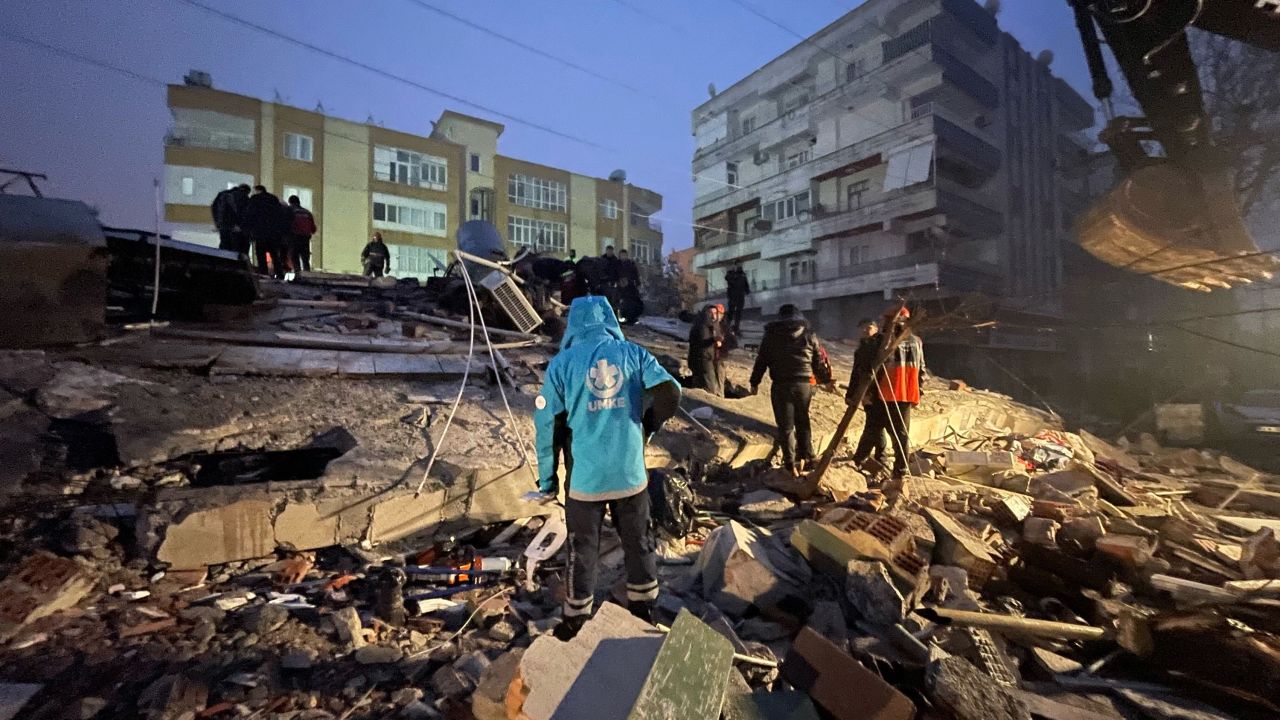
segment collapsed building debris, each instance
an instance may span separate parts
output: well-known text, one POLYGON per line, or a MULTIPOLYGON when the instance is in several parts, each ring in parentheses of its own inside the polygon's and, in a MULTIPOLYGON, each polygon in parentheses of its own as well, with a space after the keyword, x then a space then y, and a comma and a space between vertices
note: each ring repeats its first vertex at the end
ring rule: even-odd
MULTIPOLYGON (((1217 452, 1163 447, 1152 437, 1106 439, 1067 430, 1061 418, 960 383, 931 379, 912 422, 912 472, 892 494, 872 468, 851 468, 848 444, 840 444, 824 482, 813 488, 774 469, 768 397, 725 399, 691 389, 685 410, 645 447, 648 466, 682 470, 700 512, 686 537, 661 536, 661 591, 651 624, 624 610, 620 541, 605 529, 596 615, 570 643, 554 638, 565 582, 563 513, 524 496, 534 485, 520 442, 531 437, 534 400, 554 345, 518 330, 493 328, 494 356, 481 341, 469 361, 471 323, 440 311, 418 285, 306 272, 290 285, 263 282, 264 297, 233 312, 213 307, 218 323, 109 331, 109 339, 71 349, 0 352, 0 477, 8 506, 0 549, 0 701, 34 718, 88 717, 477 718, 980 718, 1273 717, 1280 704, 1278 644, 1280 481, 1217 452)), ((661 357, 685 355, 654 319, 627 332, 661 357)), ((834 427, 846 410, 839 396, 817 395, 812 403, 815 431, 834 427)), ((848 367, 850 348, 834 345, 831 362, 848 367)), ((727 371, 741 380, 748 370, 734 352, 727 371)))

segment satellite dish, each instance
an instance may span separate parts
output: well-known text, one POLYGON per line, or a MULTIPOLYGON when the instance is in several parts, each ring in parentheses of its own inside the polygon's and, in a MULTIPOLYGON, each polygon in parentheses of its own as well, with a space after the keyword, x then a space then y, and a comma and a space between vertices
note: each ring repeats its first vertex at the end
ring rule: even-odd
POLYGON ((714 83, 709 83, 707 87, 707 91, 710 97, 713 98, 718 94, 714 83))
POLYGON ((1000 0, 986 0, 985 4, 985 8, 991 15, 998 15, 1001 9, 1001 4, 1000 0))
MULTIPOLYGON (((491 261, 501 261, 506 259, 506 250, 501 235, 492 223, 482 220, 471 220, 462 224, 457 232, 457 244, 459 250, 468 254, 491 261)), ((463 266, 473 279, 479 279, 489 272, 490 268, 471 261, 464 261, 463 266)))
POLYGON ((1037 62, 1047 67, 1053 62, 1055 56, 1052 50, 1046 49, 1038 53, 1037 62))
POLYGON ((627 179, 627 172, 623 169, 617 169, 608 176, 609 181, 616 182, 625 183, 627 179))

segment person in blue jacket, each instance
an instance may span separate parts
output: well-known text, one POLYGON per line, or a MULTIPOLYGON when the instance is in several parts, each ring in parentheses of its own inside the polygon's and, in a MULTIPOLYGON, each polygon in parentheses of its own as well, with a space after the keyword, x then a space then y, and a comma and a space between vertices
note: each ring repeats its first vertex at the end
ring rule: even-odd
POLYGON ((564 616, 554 635, 561 640, 571 639, 592 614, 602 525, 607 507, 623 544, 629 611, 647 621, 658 592, 656 559, 650 530, 650 507, 644 453, 645 440, 673 415, 679 403, 679 384, 647 350, 625 339, 616 316, 606 297, 588 296, 573 300, 559 353, 550 361, 536 405, 535 421, 540 493, 559 494, 559 456, 563 452, 569 576, 564 616))

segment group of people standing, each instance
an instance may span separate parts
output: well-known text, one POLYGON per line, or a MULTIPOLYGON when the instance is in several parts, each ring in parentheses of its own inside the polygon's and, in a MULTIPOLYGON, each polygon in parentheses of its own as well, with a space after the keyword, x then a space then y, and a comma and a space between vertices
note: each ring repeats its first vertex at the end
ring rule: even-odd
POLYGON ((568 307, 577 298, 592 295, 605 297, 622 324, 634 323, 643 314, 644 304, 641 292, 642 285, 639 269, 626 250, 615 251, 614 246, 608 245, 601 256, 578 258, 575 250, 570 250, 567 258, 563 259, 547 256, 530 255, 516 262, 516 269, 522 276, 558 293, 560 302, 568 307))
POLYGON ((302 207, 298 195, 291 195, 286 204, 260 184, 254 186, 251 193, 249 185, 243 184, 218 192, 211 205, 211 214, 219 235, 219 248, 243 254, 255 256, 258 273, 283 279, 287 271, 310 271, 311 238, 318 231, 314 216, 307 208, 302 207))
MULTIPOLYGON (((867 415, 864 429, 853 458, 860 468, 873 459, 883 467, 887 448, 886 433, 893 447, 893 477, 906 474, 911 411, 919 403, 925 370, 923 342, 905 326, 911 315, 904 306, 891 307, 880 322, 866 318, 859 325, 861 335, 848 385, 847 403, 860 402, 867 415), (857 387, 866 379, 871 385, 863 397, 853 397, 857 387), (901 338, 887 349, 882 330, 901 338)), ((776 426, 776 437, 785 469, 796 475, 808 471, 815 457, 809 411, 814 391, 817 386, 835 392, 834 377, 827 353, 818 338, 795 304, 782 305, 778 319, 766 324, 750 379, 750 394, 755 396, 766 372, 772 380, 770 395, 776 426)), ((737 327, 730 324, 729 316, 740 322, 742 296, 730 295, 730 305, 738 311, 727 317, 723 305, 708 305, 690 326, 688 363, 691 375, 687 386, 704 389, 716 396, 725 396, 724 355, 736 343, 737 327)))

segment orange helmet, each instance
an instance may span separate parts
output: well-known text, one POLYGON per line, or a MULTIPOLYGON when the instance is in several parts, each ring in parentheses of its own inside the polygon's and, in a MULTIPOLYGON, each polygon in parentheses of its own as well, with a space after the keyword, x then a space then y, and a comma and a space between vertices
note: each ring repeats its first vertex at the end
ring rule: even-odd
POLYGON ((888 307, 884 314, 887 318, 905 319, 909 319, 911 316, 910 312, 906 306, 895 306, 897 305, 888 307))
POLYGON ((725 305, 717 303, 713 306, 722 316, 725 312, 725 305))

